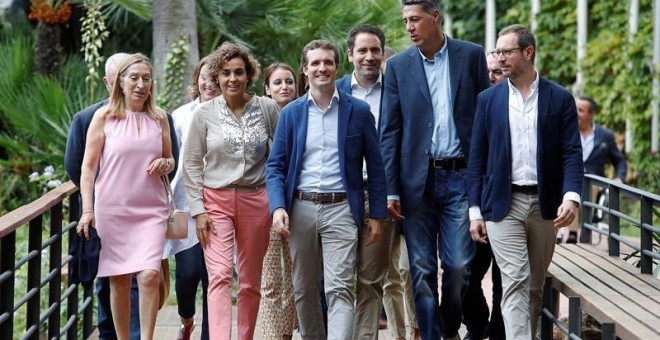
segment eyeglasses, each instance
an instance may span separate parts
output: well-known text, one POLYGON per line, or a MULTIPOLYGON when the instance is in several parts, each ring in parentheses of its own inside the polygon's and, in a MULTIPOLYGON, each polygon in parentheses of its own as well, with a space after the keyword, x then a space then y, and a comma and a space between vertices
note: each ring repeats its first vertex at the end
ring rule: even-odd
POLYGON ((523 50, 523 48, 519 47, 517 47, 515 48, 503 50, 494 50, 489 53, 493 56, 493 57, 498 59, 502 56, 506 57, 504 58, 509 58, 512 54, 515 51, 519 50, 523 50))

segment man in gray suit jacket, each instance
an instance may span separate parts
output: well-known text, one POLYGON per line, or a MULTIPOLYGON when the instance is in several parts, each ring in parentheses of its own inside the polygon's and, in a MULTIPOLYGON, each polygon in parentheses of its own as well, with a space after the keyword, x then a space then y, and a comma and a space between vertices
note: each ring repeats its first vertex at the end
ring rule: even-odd
POLYGON ((388 212, 391 218, 402 220, 402 227, 408 247, 418 323, 423 339, 457 338, 461 320, 461 302, 466 289, 475 247, 469 233, 466 174, 466 162, 470 146, 470 136, 474 119, 477 94, 489 86, 488 70, 483 49, 478 45, 450 38, 442 32, 440 10, 435 0, 403 0, 402 18, 414 46, 389 59, 385 75, 384 94, 381 113, 381 150, 386 169, 388 198, 388 212), (442 259, 442 303, 438 305, 438 258, 442 259))

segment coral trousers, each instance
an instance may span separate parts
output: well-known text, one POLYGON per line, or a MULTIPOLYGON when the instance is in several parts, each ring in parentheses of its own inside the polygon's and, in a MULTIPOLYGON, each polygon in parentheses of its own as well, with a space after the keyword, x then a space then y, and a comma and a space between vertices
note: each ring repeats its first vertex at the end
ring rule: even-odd
POLYGON ((252 340, 254 333, 260 300, 261 273, 263 260, 268 246, 271 221, 265 188, 256 189, 226 188, 215 189, 205 188, 203 198, 205 208, 216 231, 208 233, 208 243, 204 249, 204 253, 208 274, 208 317, 210 339, 227 340, 231 339, 232 318, 232 306, 231 293, 232 287, 234 244, 236 249, 238 281, 237 304, 238 339, 252 340))

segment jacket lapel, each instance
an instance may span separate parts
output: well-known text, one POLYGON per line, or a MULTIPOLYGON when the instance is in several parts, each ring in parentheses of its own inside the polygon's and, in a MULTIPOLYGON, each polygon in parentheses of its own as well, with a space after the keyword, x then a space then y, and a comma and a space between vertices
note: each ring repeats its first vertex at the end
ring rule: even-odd
POLYGON ((420 92, 424 98, 427 102, 427 104, 431 106, 432 104, 430 96, 430 92, 426 78, 421 55, 418 48, 413 46, 408 51, 408 57, 413 60, 409 63, 410 67, 409 71, 403 71, 408 72, 413 75, 412 79, 416 79, 415 83, 416 83, 420 92))
POLYGON ((345 167, 345 151, 344 153, 348 126, 348 124, 352 110, 351 99, 346 95, 340 92, 339 97, 338 120, 338 134, 337 138, 339 161, 341 171, 343 174, 345 167))
POLYGON ((542 164, 540 161, 542 157, 543 143, 543 133, 544 125, 546 121, 548 113, 551 97, 551 93, 550 88, 544 78, 540 77, 539 79, 538 92, 538 106, 537 129, 537 164, 542 164))
POLYGON ((462 53, 460 51, 460 46, 456 45, 453 40, 447 37, 448 40, 447 43, 449 65, 450 81, 452 96, 452 103, 456 103, 457 91, 459 87, 459 82, 463 68, 463 63, 464 61, 462 53))
POLYGON ((298 118, 296 121, 298 126, 297 133, 297 143, 298 147, 296 150, 296 159, 302 159, 304 149, 305 149, 307 133, 308 121, 308 107, 309 91, 299 103, 298 107, 295 111, 297 112, 298 118))

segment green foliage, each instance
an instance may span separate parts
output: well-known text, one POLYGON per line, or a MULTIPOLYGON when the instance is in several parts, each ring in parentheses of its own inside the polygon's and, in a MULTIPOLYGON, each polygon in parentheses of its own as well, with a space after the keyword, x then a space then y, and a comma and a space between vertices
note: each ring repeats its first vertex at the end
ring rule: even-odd
POLYGON ((81 51, 84 52, 84 59, 87 64, 89 72, 85 80, 89 85, 92 98, 95 92, 96 86, 101 78, 98 70, 101 66, 103 62, 103 57, 99 54, 104 41, 109 35, 105 25, 105 18, 101 12, 101 0, 84 0, 84 6, 87 11, 87 15, 82 20, 82 46, 81 51))
POLYGON ((314 39, 326 39, 335 44, 340 52, 340 75, 352 71, 352 66, 347 62, 346 49, 346 35, 351 28, 361 23, 376 24, 384 30, 388 45, 400 51, 410 43, 401 20, 401 9, 398 0, 368 0, 351 2, 348 7, 346 2, 327 0, 218 0, 197 0, 197 8, 199 31, 199 42, 202 55, 208 54, 223 41, 232 41, 250 49, 263 67, 277 60, 287 63, 297 69, 300 59, 300 54, 305 44, 314 39))
POLYGON ((76 112, 99 99, 91 97, 84 80, 88 72, 83 61, 74 56, 66 58, 59 75, 49 76, 34 74, 32 68, 32 47, 33 36, 10 31, 0 42, 0 92, 4 96, 0 103, 0 120, 4 126, 0 134, 0 148, 5 148, 7 155, 6 159, 0 159, 0 178, 7 189, 2 193, 0 210, 5 211, 16 208, 16 204, 24 203, 35 199, 41 195, 42 191, 31 189, 28 179, 30 173, 44 169, 48 165, 53 165, 57 179, 64 179, 63 158, 67 135, 72 117, 76 112))
POLYGON ((183 91, 183 79, 189 48, 186 37, 182 35, 180 38, 173 41, 170 46, 171 50, 166 57, 165 72, 164 83, 165 81, 164 91, 157 97, 157 105, 166 110, 171 110, 183 104, 180 101, 181 95, 183 91))

